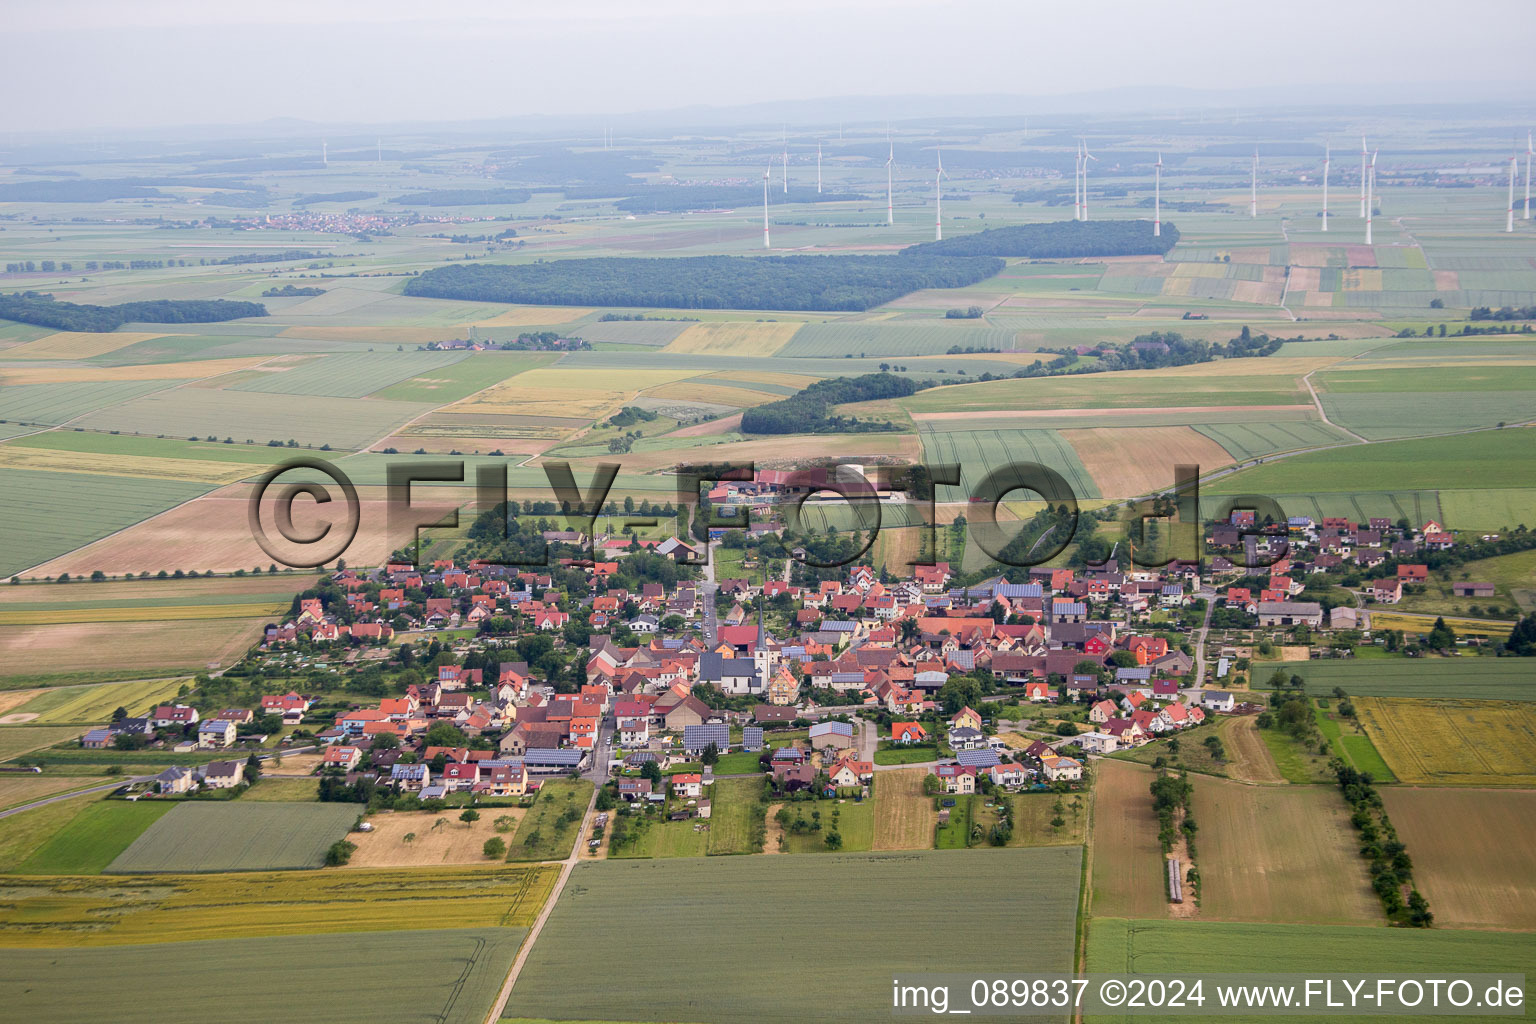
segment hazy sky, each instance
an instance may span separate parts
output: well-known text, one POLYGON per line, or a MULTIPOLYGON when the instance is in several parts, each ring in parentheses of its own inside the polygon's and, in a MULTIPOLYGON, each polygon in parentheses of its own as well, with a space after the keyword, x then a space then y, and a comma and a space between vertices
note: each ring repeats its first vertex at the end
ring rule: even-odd
POLYGON ((773 0, 749 5, 735 0, 503 0, 262 0, 249 4, 140 0, 0 0, 5 6, 0 85, 9 101, 0 113, 0 130, 86 129, 200 123, 243 123, 285 116, 325 122, 475 119, 530 114, 593 114, 840 96, 1003 93, 1038 96, 1126 87, 1169 86, 1209 89, 1414 84, 1420 100, 1444 87, 1464 99, 1470 90, 1515 100, 1533 95, 1523 26, 1536 25, 1530 0, 1343 0, 1300 0, 1264 5, 1223 0, 1137 2, 1002 0, 773 0))

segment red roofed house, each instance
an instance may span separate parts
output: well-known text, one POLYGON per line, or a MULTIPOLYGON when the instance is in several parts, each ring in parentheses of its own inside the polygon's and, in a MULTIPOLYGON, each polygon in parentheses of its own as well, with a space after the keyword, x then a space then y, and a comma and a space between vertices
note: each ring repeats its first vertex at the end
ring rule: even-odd
POLYGON ((893 722, 892 727, 892 739, 894 743, 908 744, 926 741, 928 735, 922 725, 916 722, 893 722))

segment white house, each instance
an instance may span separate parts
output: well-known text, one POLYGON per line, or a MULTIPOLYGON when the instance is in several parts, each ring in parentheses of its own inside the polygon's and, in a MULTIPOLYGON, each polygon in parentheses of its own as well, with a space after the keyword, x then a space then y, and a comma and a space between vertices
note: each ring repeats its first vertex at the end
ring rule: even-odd
POLYGON ((1219 712, 1231 712, 1236 704, 1232 693, 1223 691, 1206 690, 1201 692, 1201 706, 1207 710, 1219 712))
POLYGON ((1117 737, 1106 733, 1096 731, 1080 734, 1076 737, 1076 741, 1085 753, 1105 754, 1114 752, 1119 749, 1119 741, 1117 737))

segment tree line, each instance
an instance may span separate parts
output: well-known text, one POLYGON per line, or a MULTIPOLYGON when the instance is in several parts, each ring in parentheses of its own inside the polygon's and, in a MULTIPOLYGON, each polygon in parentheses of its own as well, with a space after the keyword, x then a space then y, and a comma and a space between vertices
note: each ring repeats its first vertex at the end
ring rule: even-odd
POLYGON ((1163 222, 1161 235, 1153 235, 1153 222, 1145 220, 1078 221, 1074 220, 994 228, 943 240, 918 244, 903 250, 902 255, 912 257, 922 256, 1048 258, 1071 258, 1131 255, 1164 255, 1176 245, 1181 235, 1171 222, 1163 222))
POLYGON ((516 265, 462 263, 431 269, 407 282, 404 293, 412 296, 541 305, 637 306, 676 308, 863 311, 921 289, 963 287, 991 277, 1003 269, 1003 260, 897 254, 864 256, 787 256, 765 257, 715 256, 672 258, 594 258, 516 265))
POLYGON ((818 380, 790 397, 747 410, 743 413, 740 428, 743 433, 770 434, 891 431, 898 429, 894 424, 831 414, 832 407, 847 403, 910 396, 923 386, 909 378, 888 373, 877 373, 854 377, 841 377, 818 380))
POLYGON ((228 300, 158 300, 133 302, 104 306, 57 301, 51 295, 29 292, 0 294, 0 319, 32 324, 65 331, 90 332, 110 332, 126 323, 135 322, 168 324, 218 322, 268 315, 265 306, 259 303, 228 300))
POLYGON ((456 189, 432 190, 402 195, 388 200, 391 204, 434 207, 507 204, 512 205, 526 203, 531 197, 530 190, 514 188, 497 188, 493 189, 456 189))

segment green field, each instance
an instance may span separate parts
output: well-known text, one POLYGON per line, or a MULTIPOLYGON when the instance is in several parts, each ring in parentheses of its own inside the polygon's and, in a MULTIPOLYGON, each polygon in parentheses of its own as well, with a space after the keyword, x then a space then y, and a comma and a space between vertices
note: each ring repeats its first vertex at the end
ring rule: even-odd
POLYGON ((193 802, 181 802, 129 845, 106 869, 113 873, 181 873, 270 870, 321 867, 327 849, 337 840, 343 838, 360 815, 357 806, 343 803, 193 802))
POLYGON ((871 1019, 888 1013, 890 977, 909 971, 1070 971, 1082 850, 1069 848, 680 860, 591 862, 577 865, 522 972, 506 1009, 508 1016, 613 1021, 669 1020, 753 1024, 766 1020, 835 1021, 871 1019), (665 952, 620 985, 572 985, 569 965, 575 962, 621 963, 633 956, 639 924, 651 948, 665 952), (1019 928, 1021 908, 1027 908, 1029 942, 998 941, 1019 928), (900 924, 890 922, 892 902, 899 903, 900 924), (698 985, 701 969, 707 971, 708 985, 698 985), (808 919, 826 926, 805 927, 808 919))
POLYGON ((764 784, 760 778, 740 779, 717 778, 710 790, 711 814, 707 845, 708 855, 724 855, 758 853, 763 850, 765 804, 762 800, 764 784))
POLYGON ((532 807, 520 822, 516 832, 508 843, 508 861, 559 860, 569 855, 593 790, 591 782, 560 779, 543 782, 532 807))
MULTIPOLYGON (((1160 977, 1203 972, 1245 974, 1310 974, 1326 964, 1326 971, 1389 975, 1395 977, 1438 977, 1443 972, 1536 973, 1536 947, 1525 934, 1344 926, 1234 923, 1097 918, 1088 924, 1086 969, 1090 972, 1160 977)), ((1274 1020, 1267 1016, 1245 1016, 1222 1013, 1217 1016, 1157 1015, 1159 1021, 1219 1020, 1238 1022, 1274 1020)), ((1336 1012, 1292 1019, 1362 1022, 1385 1020, 1384 1016, 1354 1015, 1336 1012)), ((1134 1016, 1096 1015, 1087 1019, 1102 1023, 1143 1019, 1134 1016)), ((1468 1016, 1459 1020, 1498 1021, 1511 1017, 1468 1016)))
POLYGON ((76 738, 82 730, 76 727, 37 727, 29 725, 0 726, 0 762, 7 761, 24 754, 47 747, 60 742, 76 738))
POLYGON ((133 399, 178 384, 173 380, 154 381, 127 380, 110 382, 52 383, 6 385, 0 389, 0 420, 46 425, 60 424, 90 412, 133 399))
POLYGON ((49 560, 211 490, 213 486, 180 481, 0 468, 0 576, 6 577, 49 560))
POLYGON ((434 371, 466 358, 463 352, 409 352, 354 353, 323 356, 286 368, 271 363, 258 378, 231 385, 227 390, 291 395, 360 398, 403 381, 420 376, 430 376, 434 371))
POLYGON ((273 450, 266 446, 251 446, 218 442, 124 435, 81 430, 61 429, 32 435, 9 442, 12 446, 86 453, 222 462, 245 463, 263 467, 269 466, 275 461, 273 450))
POLYGON ((1369 773, 1373 779, 1382 782, 1395 782, 1396 778, 1367 735, 1355 731, 1355 727, 1335 716, 1333 706, 1335 701, 1329 700, 1329 707, 1325 709, 1320 707, 1314 709, 1319 730, 1329 741, 1335 755, 1358 770, 1369 773))
POLYGON ((1295 493, 1346 492, 1376 489, 1471 489, 1536 487, 1536 462, 1524 456, 1536 438, 1531 430, 1505 429, 1442 437, 1353 446, 1303 454, 1223 477, 1204 488, 1213 494, 1256 493, 1279 495, 1295 493))
MULTIPOLYGON (((1099 493, 1092 478, 1083 465, 1072 446, 1055 430, 1001 429, 943 432, 921 431, 924 459, 929 465, 958 464, 962 473, 958 492, 968 497, 983 495, 982 482, 993 470, 1021 462, 1033 462, 1053 470, 1063 476, 1074 494, 1081 498, 1099 497, 1099 493)), ((1018 501, 1032 494, 1028 491, 1015 491, 1010 497, 1018 501)), ((954 500, 954 495, 941 491, 941 500, 954 500)), ((1014 476, 1001 486, 1008 486, 1018 479, 1014 476)))
POLYGON ((983 382, 930 389, 901 400, 901 404, 911 413, 1025 409, 1132 408, 1166 405, 1192 406, 1301 405, 1306 395, 1290 377, 1242 375, 1179 376, 1138 371, 1133 374, 1082 375, 983 382))
POLYGON ((1211 423, 1194 425, 1194 429, 1216 441, 1235 459, 1240 461, 1268 455, 1277 452, 1334 444, 1355 443, 1345 433, 1317 420, 1271 421, 1255 423, 1211 423))
MULTIPOLYGON (((1522 659, 1464 658, 1455 659, 1426 658, 1422 659, 1390 658, 1359 660, 1331 660, 1281 663, 1278 667, 1289 674, 1299 674, 1306 680, 1307 690, 1314 695, 1327 696, 1338 686, 1355 696, 1407 697, 1448 697, 1495 700, 1536 700, 1536 685, 1531 666, 1522 659)), ((1259 673, 1254 679, 1260 684, 1268 673, 1259 673)))
POLYGON ((210 1020, 264 1024, 279 1020, 292 1024, 427 1024, 480 1024, 492 1005, 526 931, 519 927, 227 939, 100 948, 6 950, 0 961, 0 981, 15 1019, 45 1024, 67 1024, 109 1016, 122 1024, 198 1024, 210 1020), (284 984, 250 986, 239 994, 215 995, 234 975, 284 977, 284 984), (346 993, 346 998, 297 999, 301 992, 346 993))
POLYGON ((436 366, 429 370, 399 381, 374 393, 375 398, 393 401, 434 403, 443 405, 458 401, 526 370, 547 364, 557 358, 551 353, 520 352, 516 353, 476 353, 452 363, 436 366))
POLYGON ((172 808, 171 804, 147 802, 130 803, 106 799, 77 806, 77 813, 15 869, 21 874, 95 874, 103 871, 147 830, 156 825, 172 808))
MULTIPOLYGON (((944 355, 952 347, 1002 351, 1013 348, 1013 331, 964 320, 934 320, 926 323, 913 325, 884 322, 838 322, 804 325, 775 355, 785 357, 796 357, 935 356, 944 355)), ((1005 364, 1000 364, 999 371, 1012 370, 1005 364)))
POLYGON ((794 854, 824 854, 832 852, 825 842, 826 836, 835 830, 843 839, 839 851, 848 853, 863 852, 871 849, 874 837, 875 805, 873 800, 858 802, 846 799, 840 802, 822 801, 811 803, 789 803, 785 805, 790 811, 791 816, 802 814, 807 822, 812 821, 812 810, 820 812, 821 830, 797 834, 785 834, 784 852, 794 854))

